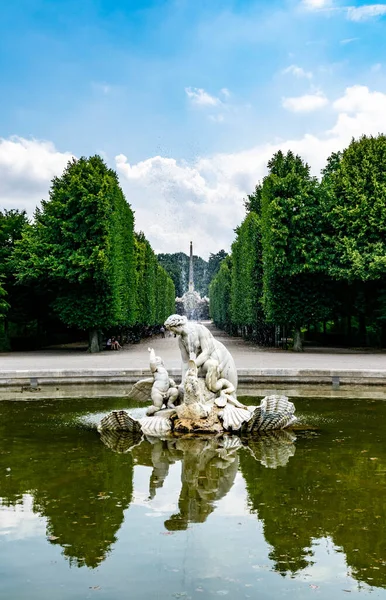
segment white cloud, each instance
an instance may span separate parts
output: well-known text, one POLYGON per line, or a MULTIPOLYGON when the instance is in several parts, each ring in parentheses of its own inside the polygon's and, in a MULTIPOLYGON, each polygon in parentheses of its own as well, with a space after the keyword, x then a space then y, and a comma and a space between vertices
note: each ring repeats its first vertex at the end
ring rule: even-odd
POLYGON ((359 38, 355 37, 354 38, 350 38, 342 39, 340 42, 341 45, 346 45, 354 42, 359 40, 359 38))
POLYGON ((221 104, 221 100, 217 97, 211 95, 201 88, 196 88, 186 87, 185 91, 187 95, 192 102, 194 104, 198 106, 205 107, 210 107, 217 106, 221 104))
POLYGON ((298 66, 294 64, 293 64, 288 67, 281 72, 284 74, 291 74, 299 78, 306 78, 311 79, 313 76, 312 72, 306 71, 301 67, 298 66))
POLYGON ((379 92, 372 92, 365 86, 358 85, 347 88, 344 95, 333 103, 333 108, 339 113, 337 122, 329 133, 343 139, 348 135, 358 137, 365 133, 375 135, 386 132, 386 94, 379 92))
POLYGON ((203 256, 216 251, 223 247, 228 249, 234 237, 234 227, 242 221, 244 214, 243 200, 265 174, 267 162, 276 151, 291 149, 302 156, 311 166, 313 173, 319 174, 330 154, 347 146, 353 136, 357 137, 365 133, 375 135, 379 132, 386 131, 386 94, 371 91, 364 86, 354 86, 347 89, 341 97, 333 103, 332 108, 337 114, 335 125, 330 131, 257 146, 240 152, 202 157, 191 163, 160 157, 154 157, 132 166, 124 155, 117 157, 117 167, 122 185, 135 210, 137 227, 144 230, 156 251, 174 252, 186 249, 190 238, 194 241, 196 251, 203 256))
POLYGON ((21 500, 17 505, 13 506, 0 505, 0 536, 4 536, 1 542, 20 540, 39 536, 40 537, 46 533, 47 523, 45 518, 40 516, 34 512, 34 506, 33 497, 29 494, 24 494, 21 500))
MULTIPOLYGON (((301 6, 307 10, 312 11, 324 11, 328 13, 334 12, 339 13, 345 13, 348 20, 357 22, 364 21, 379 17, 386 15, 386 4, 371 4, 355 7, 357 6, 334 6, 333 0, 301 0, 301 6)), ((358 38, 348 38, 350 39, 340 41, 342 44, 349 43, 357 39, 358 38)))
POLYGON ((317 10, 329 7, 331 5, 331 1, 329 0, 302 0, 302 3, 304 7, 310 10, 317 10))
MULTIPOLYGON (((376 134, 386 131, 386 94, 370 90, 364 86, 351 86, 330 106, 336 117, 333 127, 316 135, 307 134, 301 137, 257 145, 239 152, 218 154, 198 158, 194 161, 188 162, 158 156, 133 164, 123 154, 116 156, 115 165, 127 198, 135 212, 136 228, 144 231, 156 252, 188 251, 189 239, 193 240, 196 252, 203 256, 223 248, 228 249, 234 237, 234 228, 242 221, 244 214, 243 200, 265 174, 268 160, 280 149, 284 151, 291 149, 302 156, 310 164, 314 174, 319 174, 327 158, 331 153, 347 146, 352 138, 365 134, 376 134)), ((0 183, 1 197, 6 200, 7 207, 24 207, 32 209, 42 197, 47 198, 50 181, 53 175, 59 175, 71 155, 66 153, 60 153, 49 143, 14 138, 0 142, 0 183)))
POLYGON ((375 4, 371 5, 366 5, 358 7, 347 7, 347 17, 349 20, 359 22, 386 15, 386 4, 375 4))
POLYGON ((322 108, 328 104, 328 100, 322 92, 318 92, 313 94, 306 94, 301 96, 295 97, 284 97, 282 100, 282 106, 286 109, 292 112, 301 113, 308 113, 322 108))
POLYGON ((25 209, 31 214, 42 198, 47 198, 51 179, 56 175, 60 175, 67 163, 72 157, 71 153, 57 151, 51 142, 25 139, 17 137, 6 139, 0 138, 0 208, 8 209, 14 207, 25 209))
POLYGON ((184 90, 192 104, 205 109, 212 110, 215 112, 211 114, 206 113, 207 119, 215 123, 223 123, 225 120, 227 115, 237 112, 238 107, 228 102, 231 94, 228 88, 222 88, 218 94, 223 98, 211 95, 202 88, 193 88, 189 87, 184 90))

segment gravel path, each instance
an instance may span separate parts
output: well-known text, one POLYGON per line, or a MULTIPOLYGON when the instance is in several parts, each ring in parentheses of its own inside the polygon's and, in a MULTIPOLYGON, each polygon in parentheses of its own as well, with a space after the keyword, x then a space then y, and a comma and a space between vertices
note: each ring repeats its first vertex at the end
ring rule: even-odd
MULTIPOLYGON (((148 346, 154 347, 157 354, 161 355, 167 368, 171 369, 180 367, 180 357, 177 340, 173 337, 160 338, 156 337, 143 340, 138 344, 128 345, 119 351, 105 351, 98 354, 88 354, 85 349, 67 347, 63 348, 56 347, 38 351, 26 352, 0 353, 0 371, 21 370, 56 369, 86 369, 109 368, 113 369, 142 368, 148 368, 148 346)), ((262 348, 238 338, 231 337, 209 325, 214 335, 227 346, 234 358, 238 368, 262 368, 355 369, 364 370, 369 369, 382 370, 386 369, 386 352, 366 351, 359 351, 343 349, 308 349, 304 352, 299 354, 289 351, 262 348)))

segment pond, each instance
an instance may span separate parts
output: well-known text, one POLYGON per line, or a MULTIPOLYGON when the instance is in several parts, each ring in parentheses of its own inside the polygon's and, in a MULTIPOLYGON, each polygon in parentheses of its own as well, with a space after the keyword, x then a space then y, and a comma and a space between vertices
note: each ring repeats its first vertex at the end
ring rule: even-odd
POLYGON ((9 600, 132 599, 247 598, 346 598, 349 594, 386 599, 386 446, 385 442, 386 402, 376 400, 295 398, 298 418, 310 429, 241 441, 237 437, 140 441, 116 436, 100 437, 94 426, 110 409, 127 407, 127 399, 99 399, 0 403, 0 598, 9 600))

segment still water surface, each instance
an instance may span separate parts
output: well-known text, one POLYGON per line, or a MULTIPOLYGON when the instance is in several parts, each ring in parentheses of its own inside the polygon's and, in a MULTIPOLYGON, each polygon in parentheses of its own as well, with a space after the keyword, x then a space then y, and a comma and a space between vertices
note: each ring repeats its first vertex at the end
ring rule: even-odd
POLYGON ((82 400, 0 403, 0 598, 9 600, 150 599, 257 598, 261 599, 296 598, 340 599, 354 596, 386 599, 386 402, 350 399, 295 399, 298 417, 316 430, 248 440, 183 439, 135 443, 133 439, 108 437, 102 440, 93 426, 109 409, 127 407, 127 400, 82 400))

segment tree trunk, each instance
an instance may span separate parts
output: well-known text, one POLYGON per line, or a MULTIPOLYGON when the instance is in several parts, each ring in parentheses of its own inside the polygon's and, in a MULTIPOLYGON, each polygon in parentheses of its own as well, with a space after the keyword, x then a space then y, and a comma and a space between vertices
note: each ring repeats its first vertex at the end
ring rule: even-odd
POLYGON ((294 330, 294 337, 293 350, 296 352, 301 352, 303 349, 301 336, 301 332, 299 327, 296 327, 294 330))
POLYGON ((99 341, 98 330, 95 328, 89 330, 89 343, 88 352, 93 353, 99 352, 100 350, 99 341))

